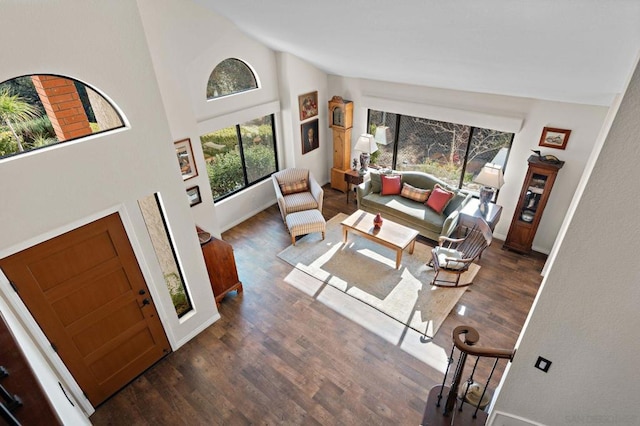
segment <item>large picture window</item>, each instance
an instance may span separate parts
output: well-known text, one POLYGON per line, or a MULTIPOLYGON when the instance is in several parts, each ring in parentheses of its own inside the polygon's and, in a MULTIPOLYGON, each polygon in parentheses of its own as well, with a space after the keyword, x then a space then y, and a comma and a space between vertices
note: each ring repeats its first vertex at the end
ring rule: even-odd
POLYGON ((372 156, 372 163, 397 170, 408 170, 423 171, 442 179, 451 186, 475 192, 479 192, 480 186, 472 181, 486 163, 493 163, 505 168, 514 134, 500 131, 447 122, 433 120, 373 110, 369 110, 368 121, 369 132, 377 137, 379 150, 372 156))
POLYGON ((278 169, 273 115, 268 115, 251 121, 222 129, 201 136, 201 142, 214 201, 219 201, 239 191, 267 178, 278 169))

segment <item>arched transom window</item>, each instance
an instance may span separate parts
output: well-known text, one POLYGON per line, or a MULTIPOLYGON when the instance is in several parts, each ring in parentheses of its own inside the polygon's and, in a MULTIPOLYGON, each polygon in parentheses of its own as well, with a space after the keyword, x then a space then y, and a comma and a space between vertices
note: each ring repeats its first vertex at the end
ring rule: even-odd
POLYGON ((257 78, 248 65, 244 62, 235 58, 227 58, 218 64, 212 72, 209 78, 207 86, 207 99, 213 99, 237 93, 253 90, 258 88, 257 78))
POLYGON ((0 83, 0 158, 18 154, 122 127, 125 123, 113 105, 95 90, 81 82, 71 78, 57 75, 41 74, 18 77, 0 83))

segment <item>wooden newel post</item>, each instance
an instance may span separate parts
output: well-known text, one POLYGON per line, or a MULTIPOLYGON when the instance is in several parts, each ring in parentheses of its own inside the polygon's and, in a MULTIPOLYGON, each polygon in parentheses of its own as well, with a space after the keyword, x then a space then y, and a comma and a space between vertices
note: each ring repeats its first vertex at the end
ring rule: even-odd
POLYGON ((454 344, 461 352, 453 379, 452 385, 447 398, 443 412, 445 416, 452 412, 455 407, 459 386, 464 369, 468 353, 466 349, 471 346, 475 345, 479 340, 479 333, 474 328, 467 326, 457 326, 453 332, 453 340, 454 344), (464 343, 460 339, 460 334, 464 334, 465 338, 464 343))

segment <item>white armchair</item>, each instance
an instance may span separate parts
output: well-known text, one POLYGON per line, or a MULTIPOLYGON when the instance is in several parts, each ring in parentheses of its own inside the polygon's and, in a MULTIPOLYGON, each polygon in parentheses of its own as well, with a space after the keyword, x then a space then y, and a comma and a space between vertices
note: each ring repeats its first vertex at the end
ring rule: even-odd
POLYGON ((272 177, 277 200, 283 221, 286 221, 286 216, 291 213, 307 210, 318 209, 322 214, 323 196, 323 190, 308 169, 291 168, 274 173, 272 177))

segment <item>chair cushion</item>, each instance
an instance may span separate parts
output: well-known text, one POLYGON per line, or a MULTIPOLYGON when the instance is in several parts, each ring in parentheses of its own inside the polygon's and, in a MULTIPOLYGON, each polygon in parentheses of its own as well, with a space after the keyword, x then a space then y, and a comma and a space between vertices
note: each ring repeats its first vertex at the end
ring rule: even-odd
POLYGON ((467 264, 463 262, 456 262, 455 260, 451 260, 447 261, 447 258, 459 259, 463 259, 463 254, 456 250, 439 246, 435 248, 435 252, 437 256, 439 267, 452 270, 459 270, 463 269, 467 264))
POLYGON ((318 204, 316 200, 310 192, 300 192, 298 193, 289 194, 284 196, 284 204, 286 207, 286 214, 305 210, 318 209, 318 204))
POLYGON ((427 201, 425 204, 439 214, 441 214, 445 209, 450 201, 454 197, 455 193, 447 190, 438 184, 436 184, 427 201))
POLYGON ((422 203, 426 202, 432 190, 417 188, 413 186, 403 182, 402 190, 400 195, 403 197, 422 203))
POLYGON ((389 176, 385 175, 381 175, 381 195, 397 195, 401 193, 402 186, 401 181, 401 175, 393 175, 389 176))
POLYGON ((305 192, 309 190, 308 183, 306 179, 301 179, 303 180, 298 180, 294 181, 281 183, 279 184, 282 194, 285 195, 302 192, 305 192))

